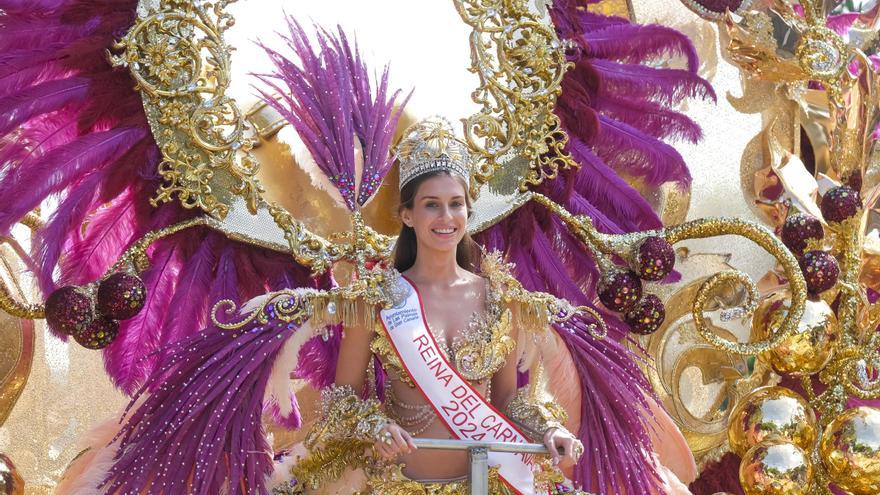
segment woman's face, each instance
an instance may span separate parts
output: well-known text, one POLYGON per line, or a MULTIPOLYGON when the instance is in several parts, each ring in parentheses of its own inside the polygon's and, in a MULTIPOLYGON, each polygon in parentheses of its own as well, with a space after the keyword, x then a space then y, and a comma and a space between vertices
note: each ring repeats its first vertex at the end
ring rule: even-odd
POLYGON ((419 185, 414 198, 412 210, 404 208, 401 212, 401 220, 415 231, 419 247, 439 251, 454 251, 466 232, 468 212, 464 187, 460 181, 449 175, 441 174, 427 179, 419 185))

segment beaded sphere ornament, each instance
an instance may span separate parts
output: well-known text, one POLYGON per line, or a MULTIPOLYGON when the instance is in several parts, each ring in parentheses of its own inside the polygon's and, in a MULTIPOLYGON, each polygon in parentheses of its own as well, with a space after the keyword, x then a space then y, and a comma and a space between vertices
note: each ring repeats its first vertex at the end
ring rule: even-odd
POLYGON ((112 275, 100 283, 97 293, 97 308, 101 314, 115 320, 123 320, 133 317, 143 308, 146 297, 146 291, 143 281, 138 277, 124 272, 120 272, 112 275))
POLYGON ((71 335, 86 328, 94 318, 94 304, 89 294, 82 288, 75 286, 64 286, 52 292, 45 303, 47 324, 53 329, 64 334, 71 335))

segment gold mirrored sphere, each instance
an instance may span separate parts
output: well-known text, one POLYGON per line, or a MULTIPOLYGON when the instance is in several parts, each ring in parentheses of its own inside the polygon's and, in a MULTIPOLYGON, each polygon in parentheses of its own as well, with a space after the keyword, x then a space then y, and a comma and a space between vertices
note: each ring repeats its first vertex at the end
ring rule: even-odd
MULTIPOLYGON (((838 320, 828 303, 822 300, 807 300, 805 306, 803 315, 793 335, 782 340, 778 346, 760 354, 759 358, 779 374, 806 375, 817 373, 825 367, 831 358, 839 331, 838 320)), ((788 292, 780 292, 762 301, 755 313, 752 322, 752 341, 764 340, 770 337, 781 325, 788 312, 791 302, 788 292)))
POLYGON ((789 441, 806 450, 811 449, 817 437, 815 413, 810 406, 801 396, 787 388, 773 386, 757 388, 741 400, 731 413, 728 428, 728 439, 732 451, 741 457, 750 449, 767 440, 789 441))
POLYGON ((743 458, 740 466, 739 475, 741 485, 746 495, 806 495, 811 493, 812 467, 808 455, 799 447, 789 442, 767 442, 750 449, 743 458))
POLYGON ((843 489, 855 495, 875 495, 880 493, 880 409, 869 407, 858 407, 846 411, 832 421, 823 433, 820 449, 820 456, 832 480, 843 489))

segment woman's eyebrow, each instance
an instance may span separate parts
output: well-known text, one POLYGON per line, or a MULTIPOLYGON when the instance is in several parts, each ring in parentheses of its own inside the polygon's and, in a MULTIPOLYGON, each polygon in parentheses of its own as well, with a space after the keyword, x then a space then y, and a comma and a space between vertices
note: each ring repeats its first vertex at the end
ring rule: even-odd
MULTIPOLYGON (((436 196, 424 196, 420 198, 423 200, 428 199, 442 199, 436 196)), ((462 195, 458 195, 451 198, 449 199, 461 199, 465 197, 462 195)))

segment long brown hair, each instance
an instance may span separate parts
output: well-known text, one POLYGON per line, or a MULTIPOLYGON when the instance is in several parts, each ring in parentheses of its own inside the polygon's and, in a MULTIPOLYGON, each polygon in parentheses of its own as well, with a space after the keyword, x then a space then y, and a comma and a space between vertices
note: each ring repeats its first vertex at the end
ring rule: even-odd
MULTIPOLYGON (((400 203, 397 210, 398 214, 405 208, 412 209, 417 192, 421 184, 430 178, 442 175, 447 175, 453 177, 461 184, 465 191, 465 198, 468 216, 470 218, 472 211, 472 204, 467 185, 462 178, 445 170, 439 170, 432 172, 428 172, 413 179, 400 190, 400 203)), ((401 273, 414 265, 417 254, 417 238, 413 228, 403 224, 395 245, 393 256, 394 267, 401 273)), ((458 244, 456 250, 456 261, 460 267, 473 272, 477 269, 475 262, 476 244, 467 232, 458 244)))

